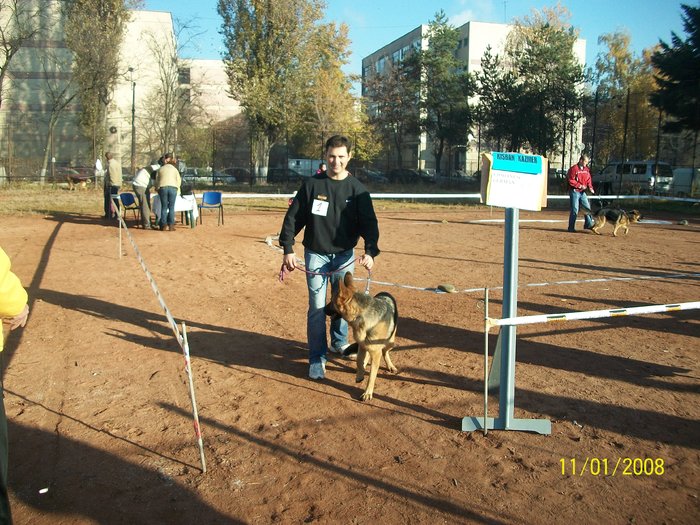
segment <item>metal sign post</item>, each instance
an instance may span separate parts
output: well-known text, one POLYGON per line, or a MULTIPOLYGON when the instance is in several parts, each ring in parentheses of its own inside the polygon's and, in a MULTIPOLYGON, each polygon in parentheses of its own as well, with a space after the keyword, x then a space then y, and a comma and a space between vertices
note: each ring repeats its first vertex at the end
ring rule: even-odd
MULTIPOLYGON (((462 431, 468 431, 493 429, 502 430, 516 430, 536 432, 542 434, 551 434, 551 421, 544 419, 514 419, 516 348, 516 327, 511 325, 502 327, 498 345, 493 358, 492 371, 500 371, 499 378, 499 414, 498 418, 467 416, 462 419, 462 431)), ((518 260, 518 250, 519 232, 518 228, 519 210, 514 208, 507 208, 505 218, 504 276, 503 309, 502 318, 516 317, 517 313, 518 260)), ((494 381, 489 380, 489 385, 495 385, 494 381)))
MULTIPOLYGON (((534 157, 514 154, 493 153, 495 170, 485 161, 486 168, 482 168, 482 195, 487 194, 486 203, 491 199, 506 205, 505 212, 503 293, 502 318, 517 317, 518 257, 519 235, 519 209, 512 206, 521 198, 515 190, 519 183, 522 188, 533 185, 536 177, 546 173, 546 160, 543 167, 538 163, 532 170, 534 157), (484 183, 484 170, 488 171, 488 182, 484 183), (500 177, 502 184, 501 189, 497 185, 500 177)), ((551 434, 551 421, 544 419, 518 419, 514 418, 516 349, 516 327, 511 325, 502 326, 492 364, 491 374, 488 379, 488 387, 498 386, 499 390, 499 414, 497 418, 489 417, 486 413, 483 417, 469 416, 462 419, 462 431, 483 430, 485 434, 488 429, 529 431, 544 434, 551 434)), ((531 190, 531 196, 522 208, 529 209, 539 209, 541 191, 531 190)), ((488 332, 489 324, 487 319, 485 326, 485 352, 488 352, 488 332)), ((488 390, 485 384, 485 397, 488 390)))

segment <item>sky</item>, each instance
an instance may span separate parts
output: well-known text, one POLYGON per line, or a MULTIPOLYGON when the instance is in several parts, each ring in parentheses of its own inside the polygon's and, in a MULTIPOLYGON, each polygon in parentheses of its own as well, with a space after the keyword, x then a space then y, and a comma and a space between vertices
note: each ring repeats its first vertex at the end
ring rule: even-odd
MULTIPOLYGON (((435 17, 436 12, 442 9, 453 26, 457 27, 469 21, 481 22, 510 23, 513 19, 531 15, 533 11, 554 6, 556 1, 545 2, 530 0, 328 0, 324 20, 348 24, 352 52, 349 63, 344 69, 346 73, 361 74, 361 59, 422 24, 426 24, 435 17)), ((579 30, 579 37, 586 40, 586 65, 593 66, 597 55, 603 50, 597 43, 599 36, 625 29, 631 36, 631 47, 638 57, 643 50, 657 44, 660 39, 670 44, 673 32, 685 39, 681 16, 681 4, 697 5, 697 0, 563 0, 561 4, 571 12, 570 23, 579 30)), ((197 36, 184 50, 182 58, 222 59, 223 40, 219 32, 221 21, 216 9, 218 0, 144 0, 145 9, 172 12, 173 18, 197 27, 203 34, 197 36)))

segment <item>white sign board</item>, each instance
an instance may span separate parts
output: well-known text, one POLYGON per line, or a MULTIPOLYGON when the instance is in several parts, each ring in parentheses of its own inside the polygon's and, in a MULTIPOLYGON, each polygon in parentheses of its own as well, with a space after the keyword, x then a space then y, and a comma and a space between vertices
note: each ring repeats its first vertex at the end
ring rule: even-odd
POLYGON ((483 203, 492 206, 538 211, 546 205, 547 179, 548 162, 546 158, 541 156, 507 152, 491 152, 482 155, 481 199, 483 203))

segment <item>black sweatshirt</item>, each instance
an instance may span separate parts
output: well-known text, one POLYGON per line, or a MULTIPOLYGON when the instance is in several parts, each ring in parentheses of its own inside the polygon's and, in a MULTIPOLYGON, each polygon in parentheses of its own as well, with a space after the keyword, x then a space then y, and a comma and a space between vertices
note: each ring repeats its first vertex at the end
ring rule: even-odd
POLYGON ((377 220, 369 193, 362 183, 350 175, 342 180, 331 179, 325 174, 318 174, 311 177, 303 182, 285 216, 279 240, 285 254, 293 253, 294 237, 305 227, 303 245, 314 252, 321 254, 336 254, 356 247, 360 235, 365 240, 365 252, 375 258, 380 252, 378 246, 379 233, 377 220))

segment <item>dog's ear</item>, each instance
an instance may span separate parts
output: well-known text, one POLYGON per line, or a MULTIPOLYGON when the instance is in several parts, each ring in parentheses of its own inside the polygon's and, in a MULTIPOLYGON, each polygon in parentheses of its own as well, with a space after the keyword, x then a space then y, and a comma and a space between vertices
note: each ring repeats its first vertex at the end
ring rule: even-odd
POLYGON ((332 301, 331 301, 324 307, 324 311, 325 315, 330 317, 334 319, 340 317, 339 313, 336 309, 332 301))
POLYGON ((353 274, 349 271, 345 273, 344 280, 344 285, 349 288, 353 288, 353 274))

